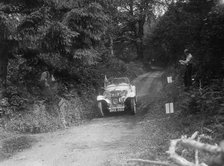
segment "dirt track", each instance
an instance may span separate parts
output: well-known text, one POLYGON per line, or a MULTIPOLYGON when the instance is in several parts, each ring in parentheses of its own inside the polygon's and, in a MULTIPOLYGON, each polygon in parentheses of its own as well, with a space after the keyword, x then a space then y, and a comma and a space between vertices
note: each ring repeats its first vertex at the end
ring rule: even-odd
MULTIPOLYGON (((148 135, 152 135, 155 133, 147 133, 142 125, 143 121, 142 107, 138 106, 137 115, 133 116, 116 116, 112 117, 95 119, 90 122, 77 127, 73 127, 59 132, 37 135, 39 142, 29 149, 16 155, 10 159, 0 163, 1 166, 112 166, 125 165, 127 159, 139 157, 143 153, 142 149, 148 149, 141 143, 148 139, 148 135)), ((161 84, 158 80, 162 73, 157 71, 145 74, 133 81, 137 87, 138 93, 138 99, 141 103, 141 97, 147 96, 151 98, 156 97, 158 92, 161 88, 161 84)))

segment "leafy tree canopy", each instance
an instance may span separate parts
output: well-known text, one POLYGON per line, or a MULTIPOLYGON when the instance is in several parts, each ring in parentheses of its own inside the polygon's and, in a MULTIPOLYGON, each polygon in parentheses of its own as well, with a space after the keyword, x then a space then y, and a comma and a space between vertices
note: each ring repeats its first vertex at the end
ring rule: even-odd
POLYGON ((100 44, 102 36, 104 35, 107 28, 108 18, 100 4, 92 1, 81 1, 46 0, 35 0, 31 1, 23 0, 18 1, 1 1, 0 16, 0 27, 1 31, 0 38, 3 41, 8 42, 15 41, 16 46, 12 53, 15 55, 19 54, 29 61, 34 61, 31 59, 36 59, 35 61, 39 66, 47 66, 56 70, 59 72, 64 71, 73 75, 77 75, 78 71, 82 69, 85 65, 87 67, 95 64, 100 60, 100 55, 98 51, 98 47, 100 44))

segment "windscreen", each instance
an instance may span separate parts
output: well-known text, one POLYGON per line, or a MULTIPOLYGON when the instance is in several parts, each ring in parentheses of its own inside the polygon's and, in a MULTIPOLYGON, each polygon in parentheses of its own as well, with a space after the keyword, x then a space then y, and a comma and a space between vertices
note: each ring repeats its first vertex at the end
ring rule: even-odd
POLYGON ((116 78, 110 79, 108 85, 113 84, 117 85, 123 83, 129 84, 130 82, 128 78, 124 77, 125 78, 116 78))

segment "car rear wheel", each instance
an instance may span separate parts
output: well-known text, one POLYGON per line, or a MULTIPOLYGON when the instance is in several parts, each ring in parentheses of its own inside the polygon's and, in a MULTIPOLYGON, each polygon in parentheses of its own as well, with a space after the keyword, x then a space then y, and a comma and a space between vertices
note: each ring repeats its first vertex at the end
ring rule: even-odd
POLYGON ((130 111, 132 115, 135 115, 136 113, 136 101, 133 97, 130 101, 130 111))
POLYGON ((135 115, 136 113, 136 99, 134 98, 128 98, 125 102, 125 112, 127 112, 129 114, 135 115))

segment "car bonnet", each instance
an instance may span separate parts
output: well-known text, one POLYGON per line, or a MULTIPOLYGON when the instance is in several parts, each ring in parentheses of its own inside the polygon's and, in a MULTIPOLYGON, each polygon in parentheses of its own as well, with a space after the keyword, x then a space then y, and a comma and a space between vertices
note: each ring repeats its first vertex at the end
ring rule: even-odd
POLYGON ((127 84, 123 83, 118 85, 112 84, 107 86, 106 89, 108 91, 118 91, 129 90, 130 88, 131 87, 127 84))

